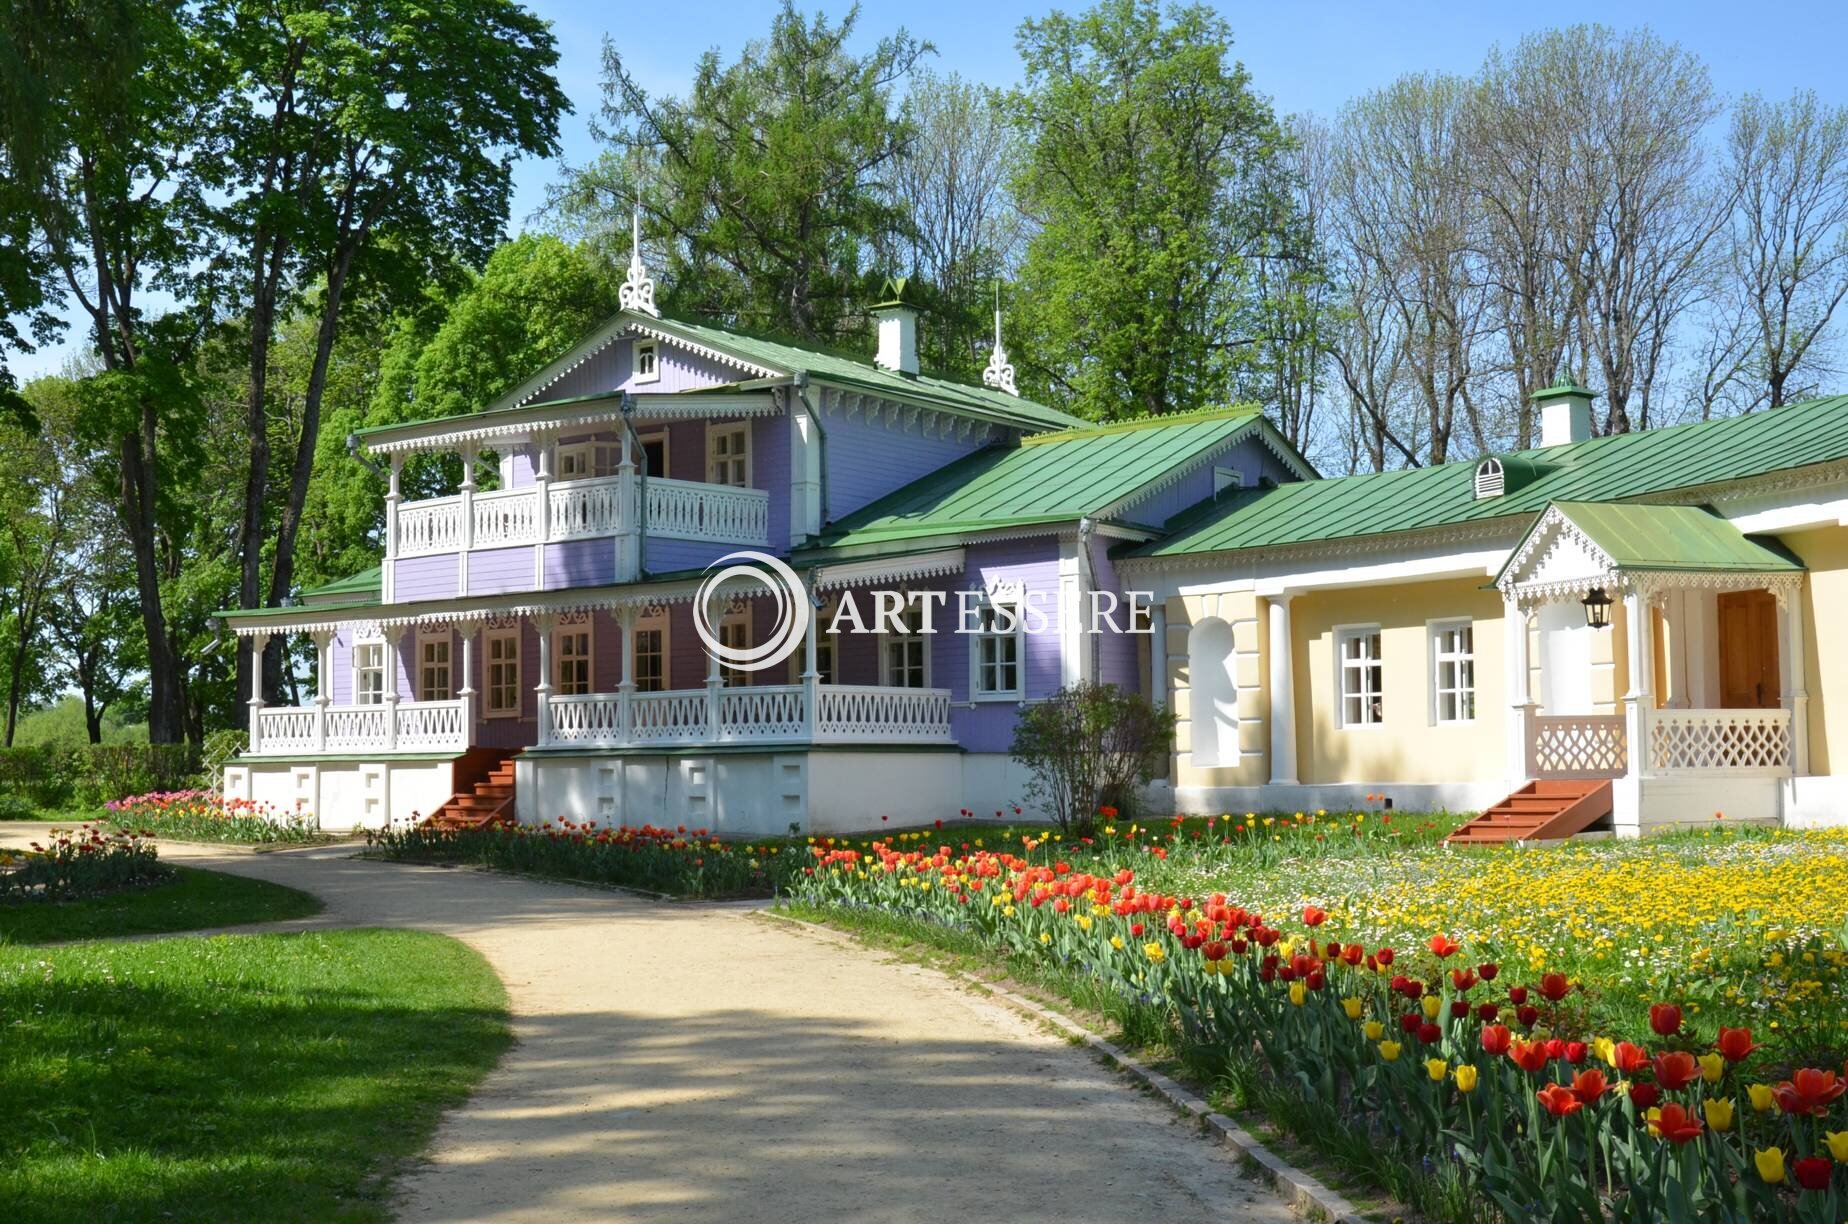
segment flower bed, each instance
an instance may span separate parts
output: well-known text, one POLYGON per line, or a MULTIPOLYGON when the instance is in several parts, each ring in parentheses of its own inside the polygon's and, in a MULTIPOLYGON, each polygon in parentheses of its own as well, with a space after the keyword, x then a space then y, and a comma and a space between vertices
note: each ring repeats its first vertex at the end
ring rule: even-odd
POLYGON ((802 861, 781 842, 722 842, 705 829, 619 828, 560 820, 539 825, 495 826, 470 830, 438 830, 421 826, 367 833, 370 851, 393 860, 455 862, 556 878, 624 886, 684 896, 712 897, 766 897, 800 868, 802 861))
MULTIPOLYGON (((1749 1027, 1763 1012, 1711 1003, 1698 1023, 1675 1001, 1651 1009, 1639 1032, 1600 1027, 1602 985, 1532 964, 1525 939, 1496 939, 1493 914, 1518 907, 1519 893, 1476 899, 1494 905, 1468 940, 1424 929, 1416 943, 1363 942, 1336 927, 1329 909, 1308 904, 1287 924, 1267 920, 1218 892, 1200 898, 1146 890, 1148 877, 1206 867, 1208 840, 1177 831, 1163 840, 1050 847, 1029 836, 1017 854, 930 839, 819 846, 790 895, 809 905, 885 912, 961 930, 999 950, 1092 977, 1149 1014, 1191 1052, 1219 1065, 1255 1065, 1270 1086, 1313 1103, 1376 1147, 1453 1180, 1509 1218, 1665 1220, 1839 1219, 1848 1200, 1848 1103, 1836 1063, 1813 1065, 1786 1039, 1762 1046, 1749 1027)), ((1843 980, 1841 951, 1810 935, 1806 966, 1840 1025, 1843 980)), ((1476 855, 1455 856, 1489 876, 1533 865, 1521 851, 1502 851, 1506 869, 1476 855)), ((1349 904, 1357 922, 1365 901, 1349 904)))
POLYGON ((149 842, 132 834, 106 831, 91 824, 74 830, 52 829, 49 844, 32 843, 29 852, 0 850, 0 899, 7 902, 64 901, 85 898, 163 882, 171 874, 158 860, 156 848, 149 842))
POLYGON ((103 819, 114 828, 178 840, 229 842, 247 844, 312 842, 318 835, 318 825, 312 817, 282 811, 268 804, 241 799, 224 799, 212 790, 197 789, 137 795, 107 803, 103 819))

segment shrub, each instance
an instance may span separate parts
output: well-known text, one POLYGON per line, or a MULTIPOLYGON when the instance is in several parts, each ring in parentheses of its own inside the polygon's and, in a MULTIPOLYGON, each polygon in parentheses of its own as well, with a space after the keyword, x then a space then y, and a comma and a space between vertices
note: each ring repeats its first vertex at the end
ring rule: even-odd
POLYGON ((1016 725, 1010 754, 1034 775, 1028 793, 1041 803, 1062 831, 1087 828, 1101 808, 1110 808, 1127 815, 1133 814, 1140 786, 1152 779, 1172 746, 1176 722, 1175 715, 1138 694, 1111 684, 1083 683, 1065 688, 1046 701, 1026 707, 1016 725))
POLYGON ((93 806, 141 792, 178 789, 189 785, 200 768, 201 752, 196 744, 102 744, 70 748, 53 745, 18 746, 0 750, 0 795, 12 795, 42 809, 57 809, 73 804, 93 806))

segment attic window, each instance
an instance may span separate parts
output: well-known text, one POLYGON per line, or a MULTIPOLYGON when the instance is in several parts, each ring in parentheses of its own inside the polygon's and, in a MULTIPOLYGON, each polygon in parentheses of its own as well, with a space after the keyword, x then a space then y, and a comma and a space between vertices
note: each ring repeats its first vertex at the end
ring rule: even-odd
POLYGON ((634 353, 634 373, 633 382, 639 384, 656 382, 659 378, 658 355, 658 342, 654 340, 636 341, 634 353))
POLYGON ((1500 497, 1506 492, 1506 480, 1504 467, 1500 460, 1490 457, 1482 461, 1476 468, 1474 478, 1474 495, 1477 500, 1500 497))
POLYGON ((1235 492, 1243 487, 1243 473, 1236 469, 1225 467, 1215 467, 1213 471, 1213 491, 1215 497, 1229 491, 1235 492))

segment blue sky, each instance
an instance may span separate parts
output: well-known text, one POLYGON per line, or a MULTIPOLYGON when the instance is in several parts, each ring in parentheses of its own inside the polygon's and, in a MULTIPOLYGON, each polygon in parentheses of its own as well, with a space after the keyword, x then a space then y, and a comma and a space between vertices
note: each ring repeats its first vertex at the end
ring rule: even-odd
MULTIPOLYGON (((1843 47, 1848 45, 1848 3, 1690 0, 1679 3, 1589 3, 1515 4, 1502 0, 1321 0, 1311 3, 1220 3, 1236 35, 1236 53, 1280 112, 1334 113, 1347 99, 1412 70, 1471 71, 1491 46, 1546 27, 1598 20, 1620 28, 1647 25, 1703 57, 1725 96, 1755 90, 1776 96, 1807 85, 1835 103, 1848 103, 1848 75, 1842 72, 1843 47)), ((728 61, 768 28, 772 0, 674 0, 664 5, 603 0, 526 0, 529 6, 553 23, 561 48, 560 79, 577 110, 564 124, 564 157, 581 163, 596 152, 587 125, 600 100, 600 50, 605 33, 612 37, 645 87, 654 92, 684 92, 699 53, 714 45, 728 61)), ((866 0, 859 27, 862 43, 902 25, 937 47, 934 67, 1000 86, 1019 80, 1014 34, 1023 20, 1058 6, 1031 0, 928 0, 918 3, 866 0)), ((550 162, 529 160, 518 166, 512 226, 517 231, 540 204, 557 168, 550 162)), ((10 360, 25 377, 58 370, 72 344, 10 360)), ((846 4, 828 1, 824 10, 838 15, 846 4)))

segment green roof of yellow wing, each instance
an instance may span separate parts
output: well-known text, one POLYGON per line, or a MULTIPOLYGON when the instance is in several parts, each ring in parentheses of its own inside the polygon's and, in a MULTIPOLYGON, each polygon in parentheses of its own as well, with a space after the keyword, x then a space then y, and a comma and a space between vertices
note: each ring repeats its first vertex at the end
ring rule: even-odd
POLYGON ((1773 543, 1744 535, 1731 523, 1704 507, 1590 502, 1558 502, 1553 505, 1609 556, 1616 567, 1625 570, 1771 573, 1801 570, 1802 566, 1773 543))
POLYGON ((1263 422, 1255 407, 1241 407, 1079 428, 1028 436, 1017 446, 996 446, 974 453, 893 492, 833 524, 823 539, 823 551, 1035 524, 1061 522, 1102 513, 1200 461, 1263 422))
POLYGON ((1516 457, 1536 465, 1536 478, 1500 497, 1474 498, 1475 460, 1401 471, 1284 484, 1273 489, 1244 492, 1202 511, 1184 514, 1166 524, 1172 534, 1137 551, 1142 556, 1197 554, 1373 536, 1515 516, 1531 516, 1554 502, 1613 502, 1848 459, 1848 397, 1831 397, 1733 418, 1668 427, 1521 452, 1516 457))

